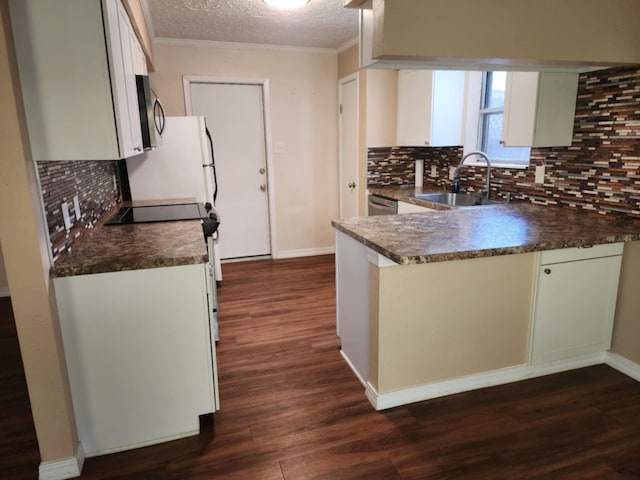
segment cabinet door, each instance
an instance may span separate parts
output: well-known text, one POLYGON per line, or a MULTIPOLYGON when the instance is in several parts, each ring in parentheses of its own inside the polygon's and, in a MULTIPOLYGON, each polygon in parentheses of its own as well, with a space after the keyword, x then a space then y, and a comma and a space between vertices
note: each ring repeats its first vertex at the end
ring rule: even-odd
POLYGON ((505 102, 501 143, 505 146, 521 146, 528 147, 532 146, 535 126, 538 82, 538 72, 508 72, 506 78, 505 102))
POLYGON ((211 345, 207 308, 205 268, 199 264, 56 278, 54 283, 78 435, 86 453, 91 456, 119 451, 160 442, 197 432, 199 427, 198 416, 215 410, 214 389, 215 348, 211 345))
POLYGON ((537 364, 567 359, 593 353, 603 352, 610 347, 621 259, 620 255, 544 265, 539 266, 534 316, 531 362, 537 364))
POLYGON ((572 142, 578 82, 578 74, 572 73, 538 72, 507 72, 504 117, 502 135, 502 142, 505 146, 524 147, 537 147, 570 146, 572 142))
POLYGON ((127 13, 122 4, 119 0, 117 1, 119 38, 122 54, 122 70, 124 77, 124 94, 118 96, 118 107, 121 113, 120 118, 121 132, 123 143, 124 156, 129 157, 143 152, 141 128, 138 106, 136 78, 136 67, 134 62, 136 58, 134 54, 137 41, 127 13))
POLYGON ((430 212, 435 210, 429 208, 405 202, 398 201, 398 214, 413 213, 430 212))
POLYGON ((120 158, 112 95, 113 81, 109 65, 108 51, 105 47, 105 34, 102 9, 100 1, 74 0, 11 0, 9 5, 32 156, 34 160, 87 160, 120 158))
POLYGON ((465 76, 463 71, 433 71, 433 92, 431 116, 431 130, 430 140, 431 146, 457 146, 463 144, 462 135, 462 130, 464 111, 465 85, 465 76))
POLYGON ((146 61, 146 57, 138 39, 133 30, 130 32, 132 48, 134 57, 134 73, 138 75, 147 75, 148 71, 146 61))
POLYGON ((426 70, 400 70, 398 74, 398 96, 397 119, 397 145, 402 146, 429 146, 431 141, 431 118, 433 83, 433 72, 426 70))
POLYGON ((398 146, 453 146, 462 144, 462 129, 464 105, 464 72, 456 71, 400 70, 398 76, 397 141, 398 146))

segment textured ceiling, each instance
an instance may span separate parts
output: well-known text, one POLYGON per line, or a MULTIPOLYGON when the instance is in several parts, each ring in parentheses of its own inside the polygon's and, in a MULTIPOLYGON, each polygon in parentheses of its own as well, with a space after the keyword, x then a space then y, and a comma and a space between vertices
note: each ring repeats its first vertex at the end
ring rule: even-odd
POLYGON ((343 8, 344 0, 311 0, 309 4, 298 9, 289 11, 279 10, 269 6, 261 0, 146 0, 154 37, 163 38, 291 46, 335 49, 356 38, 358 34, 358 10, 343 8))

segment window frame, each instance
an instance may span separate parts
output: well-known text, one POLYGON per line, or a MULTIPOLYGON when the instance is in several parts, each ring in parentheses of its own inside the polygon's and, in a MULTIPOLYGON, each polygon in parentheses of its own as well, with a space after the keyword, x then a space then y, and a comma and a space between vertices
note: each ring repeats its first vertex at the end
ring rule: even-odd
MULTIPOLYGON (((486 115, 501 113, 504 115, 504 107, 483 108, 487 89, 486 83, 488 75, 486 71, 475 71, 466 73, 466 107, 465 130, 463 146, 463 155, 473 151, 482 150, 483 133, 483 121, 486 115)), ((527 160, 505 159, 496 159, 490 158, 492 168, 526 169, 530 166, 531 160, 530 151, 527 160)), ((476 156, 470 158, 465 161, 465 165, 474 166, 486 166, 486 162, 481 158, 476 156)))

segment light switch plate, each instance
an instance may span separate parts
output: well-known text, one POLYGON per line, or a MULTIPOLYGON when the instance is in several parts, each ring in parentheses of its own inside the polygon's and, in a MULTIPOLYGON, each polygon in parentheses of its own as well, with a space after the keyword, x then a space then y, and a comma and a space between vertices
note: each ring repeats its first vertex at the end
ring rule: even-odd
POLYGON ((68 232, 71 229, 72 225, 69 213, 69 206, 67 202, 63 202, 61 206, 64 222, 65 228, 68 232))
POLYGON ((544 183, 545 171, 545 167, 546 166, 542 165, 540 166, 536 166, 535 171, 535 183, 538 184, 542 184, 544 183))
POLYGON ((74 205, 74 211, 76 220, 79 221, 81 218, 81 212, 80 207, 78 194, 73 197, 74 205))
POLYGON ((435 165, 431 165, 430 170, 430 176, 433 178, 437 177, 437 166, 435 165))
POLYGON ((452 180, 454 179, 456 167, 452 166, 450 166, 449 169, 449 179, 452 180))

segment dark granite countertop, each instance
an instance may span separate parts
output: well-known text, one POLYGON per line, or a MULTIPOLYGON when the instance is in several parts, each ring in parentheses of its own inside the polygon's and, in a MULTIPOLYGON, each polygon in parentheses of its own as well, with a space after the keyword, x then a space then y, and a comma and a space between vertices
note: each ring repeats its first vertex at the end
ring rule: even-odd
POLYGON ((574 247, 584 247, 599 244, 640 240, 640 220, 626 220, 554 207, 547 207, 521 203, 508 205, 475 207, 396 215, 346 218, 332 221, 334 228, 354 238, 375 251, 401 265, 426 263, 574 247))
MULTIPOLYGON (((103 222, 77 239, 71 249, 57 260, 50 273, 51 277, 59 277, 162 267, 176 266, 203 263, 207 261, 207 251, 200 220, 188 220, 124 225, 102 225, 103 222)), ((148 202, 144 204, 162 204, 162 202, 148 202)))

